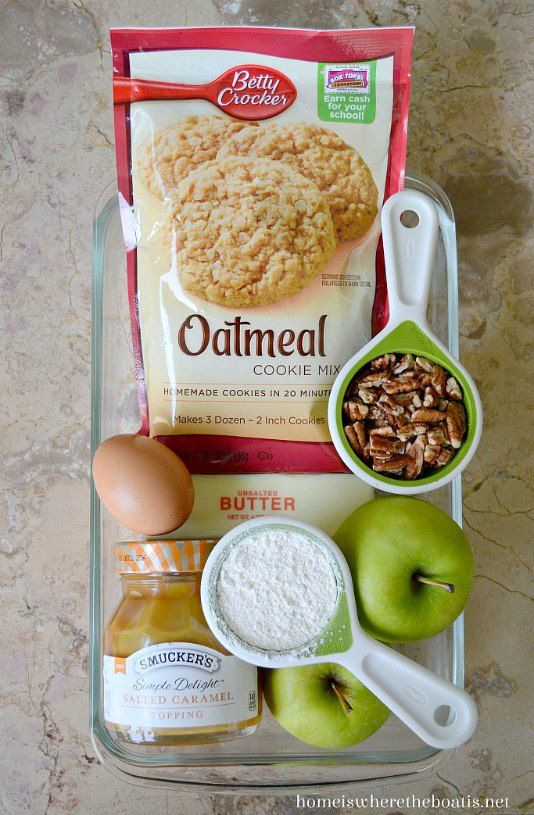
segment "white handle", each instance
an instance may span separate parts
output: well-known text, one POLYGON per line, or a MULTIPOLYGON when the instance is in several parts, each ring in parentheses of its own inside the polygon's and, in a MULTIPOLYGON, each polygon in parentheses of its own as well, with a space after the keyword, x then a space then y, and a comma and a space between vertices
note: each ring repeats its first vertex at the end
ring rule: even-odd
POLYGON ((437 748, 448 749, 456 747, 469 739, 475 730, 478 717, 476 705, 467 693, 453 684, 361 632, 356 645, 344 654, 335 656, 342 658, 344 666, 353 673, 416 734, 427 743, 437 748))
POLYGON ((410 319, 424 326, 426 325, 426 312, 431 275, 435 254, 438 229, 438 213, 435 205, 429 197, 418 191, 406 189, 388 198, 382 209, 381 220, 390 316, 388 329, 405 320, 410 319))

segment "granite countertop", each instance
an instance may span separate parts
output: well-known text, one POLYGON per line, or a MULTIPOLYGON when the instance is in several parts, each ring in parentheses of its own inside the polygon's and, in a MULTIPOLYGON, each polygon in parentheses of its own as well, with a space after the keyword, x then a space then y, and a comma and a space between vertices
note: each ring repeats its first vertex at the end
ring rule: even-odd
POLYGON ((528 747, 532 666, 527 659, 532 603, 530 530, 534 499, 530 490, 526 384, 532 380, 531 277, 534 235, 532 227, 532 38, 534 10, 529 0, 487 2, 472 0, 393 2, 389 0, 291 3, 286 0, 194 0, 146 2, 109 0, 4 0, 0 12, 0 171, 3 205, 0 221, 0 255, 4 312, 2 317, 3 489, 4 524, 0 537, 2 568, 0 811, 10 815, 103 812, 141 815, 294 812, 294 799, 193 797, 125 784, 111 776, 95 759, 87 734, 90 361, 91 229, 94 204, 114 171, 108 28, 114 25, 180 25, 269 22, 269 14, 281 24, 332 27, 407 24, 417 25, 408 164, 411 171, 433 177, 450 195, 458 218, 461 300, 461 356, 476 379, 486 411, 485 433, 479 452, 464 476, 464 521, 476 553, 476 579, 466 615, 467 683, 480 708, 480 723, 474 738, 450 758, 435 777, 404 787, 389 787, 387 794, 509 796, 506 813, 534 813, 532 749, 528 747))

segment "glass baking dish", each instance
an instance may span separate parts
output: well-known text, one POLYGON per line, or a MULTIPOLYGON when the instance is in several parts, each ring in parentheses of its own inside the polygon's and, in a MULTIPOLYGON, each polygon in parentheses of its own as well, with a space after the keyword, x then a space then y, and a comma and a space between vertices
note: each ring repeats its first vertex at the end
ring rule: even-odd
MULTIPOLYGON (((119 584, 112 560, 112 543, 132 535, 103 511, 92 486, 91 503, 90 726, 95 752, 111 772, 138 783, 212 792, 254 794, 313 793, 331 786, 338 791, 380 786, 432 772, 447 756, 447 751, 439 751, 425 744, 392 715, 379 731, 363 743, 341 750, 321 750, 302 744, 285 732, 266 711, 257 733, 240 739, 205 746, 163 747, 122 746, 106 731, 102 710, 102 630, 118 599, 119 584)), ((92 453, 104 438, 120 432, 136 432, 139 423, 126 286, 125 257, 115 185, 108 185, 98 203, 94 225, 92 345, 92 453)), ((458 352, 457 260, 454 215, 445 193, 430 180, 406 178, 406 185, 431 195, 439 208, 440 236, 432 282, 428 316, 430 326, 455 356, 458 352)), ((463 619, 459 618, 452 627, 438 636, 401 649, 432 670, 462 686, 464 669, 463 619)), ((461 524, 461 485, 459 477, 452 484, 427 496, 461 524)))

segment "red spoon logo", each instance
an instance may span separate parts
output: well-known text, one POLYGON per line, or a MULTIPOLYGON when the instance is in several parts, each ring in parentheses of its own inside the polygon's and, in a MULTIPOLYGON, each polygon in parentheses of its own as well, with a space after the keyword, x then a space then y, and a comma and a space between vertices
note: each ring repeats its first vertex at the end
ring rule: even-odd
POLYGON ((249 120, 267 119, 277 115, 288 108, 296 99, 297 89, 289 78, 276 69, 255 65, 240 65, 225 72, 210 83, 195 85, 152 81, 126 77, 115 77, 113 83, 115 105, 141 101, 168 99, 206 99, 234 118, 249 120))

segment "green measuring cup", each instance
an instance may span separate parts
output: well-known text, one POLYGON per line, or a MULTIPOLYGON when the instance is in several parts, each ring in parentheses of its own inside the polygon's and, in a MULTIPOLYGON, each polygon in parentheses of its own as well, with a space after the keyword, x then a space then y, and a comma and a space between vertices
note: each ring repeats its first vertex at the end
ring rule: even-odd
POLYGON ((329 401, 328 412, 329 430, 336 450, 349 469, 370 485, 387 492, 408 495, 431 491, 448 483, 464 469, 475 454, 482 432, 482 406, 476 386, 464 366, 453 356, 428 327, 426 317, 429 289, 438 231, 438 215, 435 203, 427 196, 419 191, 406 189, 389 198, 382 210, 381 219, 390 315, 387 326, 346 363, 334 381, 329 401), (349 443, 344 430, 343 407, 347 390, 357 373, 374 359, 387 353, 408 354, 425 357, 438 364, 455 377, 462 389, 467 418, 467 431, 461 445, 449 463, 436 471, 412 481, 399 479, 375 471, 360 459, 349 443), (410 219, 414 226, 405 225, 410 219))

